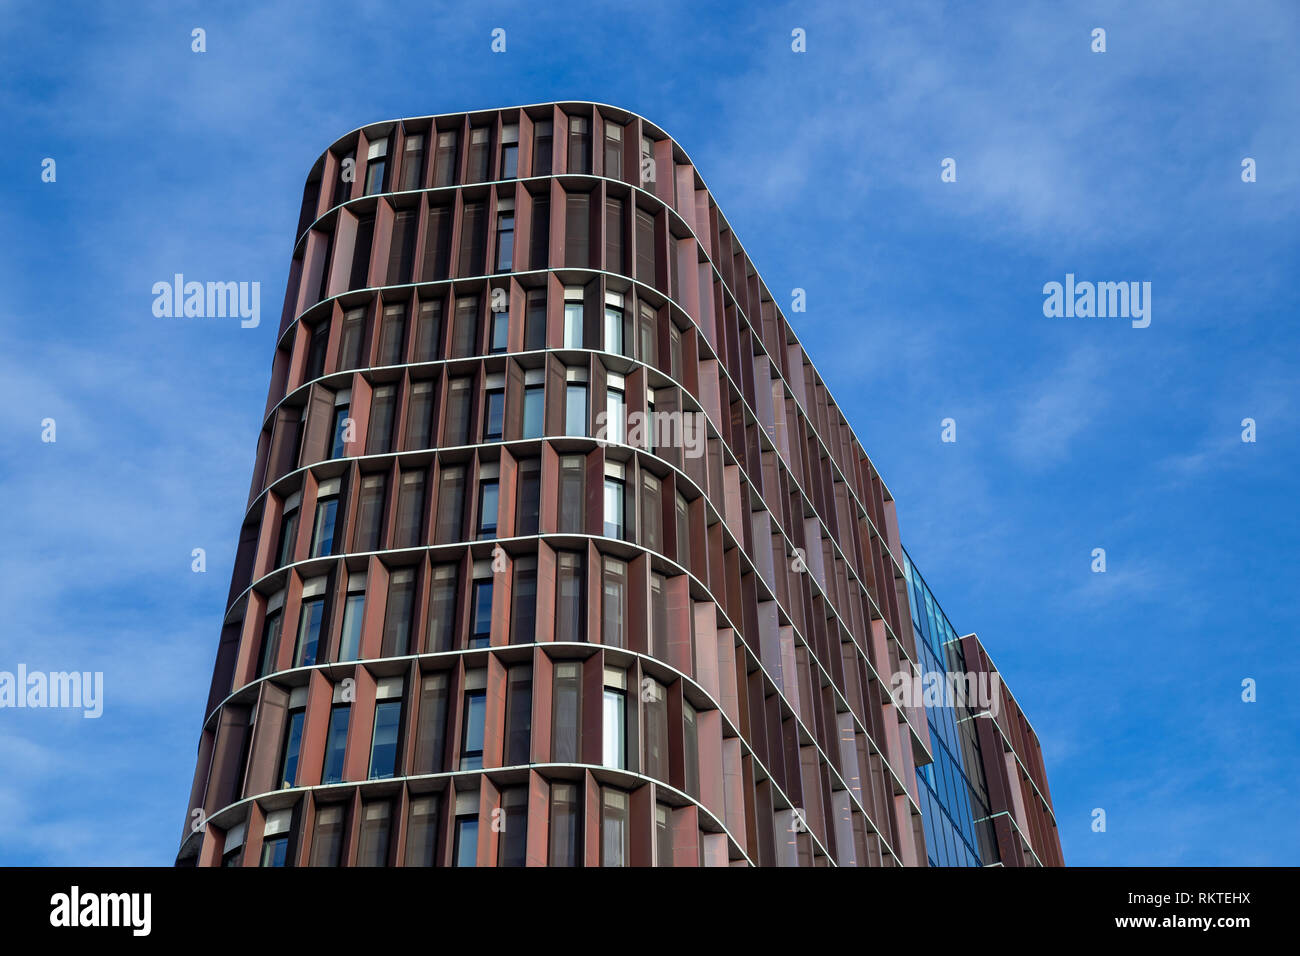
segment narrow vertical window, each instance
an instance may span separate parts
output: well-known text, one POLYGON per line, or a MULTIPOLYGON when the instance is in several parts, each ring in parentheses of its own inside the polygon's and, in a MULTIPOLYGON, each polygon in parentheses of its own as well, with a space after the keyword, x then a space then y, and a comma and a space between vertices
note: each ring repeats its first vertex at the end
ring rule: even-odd
POLYGON ((560 461, 558 530, 563 533, 582 533, 584 526, 583 506, 584 502, 584 473, 585 459, 581 456, 563 456, 560 461))
POLYGON ((580 837, 578 789, 573 783, 551 783, 550 797, 549 865, 556 867, 574 867, 578 865, 579 835, 580 837))
POLYGON ((544 384, 526 385, 524 392, 524 413, 522 431, 522 438, 529 439, 542 437, 544 429, 544 384))
POLYGON ((370 760, 369 779, 390 778, 396 774, 399 752, 403 710, 402 703, 403 686, 400 676, 381 679, 377 688, 370 760))
POLYGON ((577 290, 566 290, 566 300, 564 304, 563 321, 563 334, 562 347, 568 349, 579 349, 583 347, 584 308, 581 299, 581 289, 577 290), (577 300, 569 299, 570 295, 577 295, 577 300))
POLYGON ((604 481, 604 524, 603 533, 608 537, 624 539, 624 484, 622 480, 615 477, 607 476, 604 481))
POLYGON ((408 415, 406 434, 403 445, 404 450, 416 450, 432 447, 431 437, 431 428, 433 421, 434 399, 433 383, 429 381, 413 381, 410 388, 410 409, 408 415))
POLYGON ((608 386, 606 394, 605 439, 611 443, 625 444, 627 440, 626 429, 625 396, 621 389, 608 386))
POLYGON ((671 819, 671 808, 663 804, 656 804, 655 813, 655 835, 656 857, 655 865, 661 867, 673 867, 673 845, 671 819))
POLYGON ((499 481, 494 478, 490 480, 484 480, 480 481, 478 509, 478 532, 477 536, 480 540, 495 538, 497 534, 499 503, 499 481))
POLYGON ((685 788, 689 795, 698 798, 699 794, 699 766, 698 733, 695 708, 687 702, 683 702, 684 750, 685 788))
POLYGON ((551 174, 553 166, 553 122, 549 120, 542 120, 534 123, 533 134, 534 155, 533 162, 533 176, 543 176, 551 174))
POLYGON ((284 512, 281 519, 279 537, 276 549, 276 567, 280 568, 292 563, 298 528, 299 506, 301 496, 298 491, 286 498, 283 506, 284 512))
POLYGON ((625 562, 606 556, 603 559, 602 588, 602 641, 606 646, 627 647, 626 633, 627 579, 625 562))
POLYGON ((636 212, 636 279, 651 286, 655 285, 656 267, 655 225, 653 215, 639 209, 636 212))
POLYGON ((390 575, 381 654, 385 657, 402 656, 408 654, 415 597, 415 571, 411 567, 392 570, 390 575))
POLYGON ((393 424, 395 415, 396 397, 396 388, 392 385, 384 385, 374 389, 372 397, 367 437, 366 454, 383 454, 391 451, 393 424))
POLYGON ((553 728, 552 759, 556 762, 577 762, 579 753, 579 737, 581 702, 581 666, 575 662, 556 662, 554 666, 553 708, 552 723, 553 728))
POLYGON ((453 648, 455 630, 457 566, 449 564, 441 564, 433 566, 430 600, 428 651, 432 653, 448 651, 453 648))
POLYGON ((321 322, 311 330, 304 376, 304 381, 310 381, 321 377, 324 373, 330 325, 329 320, 321 322))
POLYGON ((340 482, 337 478, 320 483, 318 493, 310 554, 312 558, 335 554, 335 543, 336 521, 340 482))
POLYGON ((466 675, 460 769, 465 770, 483 769, 484 732, 486 712, 485 674, 481 671, 469 671, 466 675))
POLYGON ((639 357, 641 361, 653 367, 657 367, 657 341, 655 311, 643 303, 640 308, 639 333, 639 357))
POLYGON ((424 258, 421 270, 422 281, 441 280, 449 277, 452 242, 452 207, 448 204, 431 204, 428 213, 424 258))
POLYGON ((628 795, 624 792, 603 786, 601 790, 602 800, 601 850, 601 865, 605 867, 620 867, 628 865, 629 850, 628 795))
POLYGON ((588 435, 587 422, 587 387, 585 382, 571 381, 566 384, 565 425, 565 435, 572 436, 584 436, 588 435))
POLYGON ((408 134, 404 141, 402 168, 402 179, 401 190, 406 191, 415 190, 421 188, 423 181, 423 166, 425 138, 423 134, 408 134))
POLYGON ((369 144, 366 170, 365 195, 370 195, 384 192, 386 183, 388 140, 384 139, 369 144))
POLYGON ((322 784, 340 783, 343 778, 344 762, 350 718, 350 704, 345 703, 332 705, 328 727, 323 767, 322 784))
POLYGON ((540 503, 540 463, 538 459, 525 459, 519 462, 517 473, 517 501, 515 518, 516 522, 515 534, 519 536, 537 534, 539 529, 540 503))
POLYGON ((513 267, 514 234, 515 222, 513 198, 498 199, 497 212, 496 258, 496 272, 510 272, 513 267))
POLYGON ((652 572, 650 600, 652 616, 651 621, 650 647, 652 655, 663 661, 669 661, 666 579, 661 575, 652 572))
POLYGON ((476 790, 456 794, 456 815, 454 821, 452 865, 458 867, 477 867, 478 822, 478 804, 479 796, 476 790))
POLYGON ((470 405, 471 378, 466 377, 452 379, 448 384, 447 410, 443 446, 457 446, 467 444, 469 439, 470 405))
POLYGON ((358 840, 357 865, 365 867, 378 867, 388 865, 391 830, 392 802, 387 800, 365 802, 362 806, 362 821, 358 840))
POLYGON ((569 116, 568 121, 568 173, 589 174, 591 170, 591 141, 590 130, 591 122, 588 118, 580 116, 569 116))
POLYGON ((642 544, 649 550, 657 552, 661 551, 662 544, 661 525, 662 521, 661 488, 661 480, 646 470, 641 473, 642 482, 640 539, 642 544))
POLYGON ((605 267, 607 271, 615 273, 626 273, 624 258, 624 245, 623 241, 624 225, 624 205, 621 199, 607 197, 605 213, 605 267))
POLYGON ((458 146, 458 133, 454 130, 438 132, 436 149, 434 187, 449 186, 455 184, 458 146))
POLYGON ((548 199, 543 196, 533 198, 532 222, 528 256, 530 269, 545 269, 549 263, 550 233, 550 204, 548 199))
POLYGON ((493 593, 493 579, 489 578, 474 580, 471 601, 471 627, 469 648, 489 647, 490 643, 493 593))
POLYGON ((557 588, 555 641, 584 641, 584 603, 583 556, 577 552, 562 551, 557 553, 557 588))
POLYGON ((507 180, 516 178, 518 173, 518 153, 519 129, 517 124, 505 124, 502 128, 502 155, 500 179, 507 180))
POLYGON ((464 203, 458 267, 458 276, 478 276, 484 273, 486 249, 486 210, 484 201, 464 203))
POLYGON ((417 322, 414 362, 430 362, 439 358, 441 348, 442 312, 442 301, 421 301, 417 322))
POLYGON ((288 710, 284 741, 282 745, 279 784, 283 788, 291 788, 296 784, 305 718, 305 693, 304 703, 288 710))
POLYGON ((363 359, 365 313, 364 309, 357 308, 345 313, 342 327, 339 363, 339 371, 358 368, 364 364, 363 359))
POLYGON ((536 638, 536 599, 537 579, 536 558, 522 557, 513 561, 513 572, 511 632, 511 642, 515 644, 532 643, 536 638))
POLYGON ((444 467, 440 475, 436 543, 443 544, 462 540, 465 470, 463 465, 444 467))
POLYGON ((415 547, 423 543, 423 529, 425 486, 425 471, 401 472, 398 499, 395 548, 408 548, 415 547))
POLYGON ((386 281, 388 285, 399 285, 411 282, 414 264, 415 244, 417 236, 417 213, 413 208, 396 212, 389 249, 389 256, 386 281))
MULTIPOLYGON (((257 676, 262 678, 274 670, 278 654, 282 623, 282 609, 278 604, 274 604, 267 613, 264 620, 263 631, 257 676)), ((283 602, 282 594, 271 600, 283 602)))
POLYGON ((644 771, 647 775, 666 782, 668 778, 668 724, 666 690, 663 685, 652 679, 647 679, 648 683, 643 682, 641 697, 645 704, 645 766, 644 771))
POLYGON ((591 266, 590 251, 590 195, 584 193, 566 195, 565 222, 565 258, 564 265, 568 267, 587 268, 591 266))
POLYGON ((345 599, 338 661, 344 662, 358 659, 360 651, 362 627, 364 616, 366 578, 364 574, 350 574, 345 599))
POLYGON ((317 659, 325 608, 324 587, 324 579, 314 579, 320 583, 314 590, 319 590, 319 594, 306 598, 308 587, 304 584, 304 599, 301 607, 293 667, 306 667, 314 665, 317 659))
POLYGON ((528 788, 523 786, 508 787, 501 791, 502 829, 499 836, 497 866, 502 867, 523 867, 526 861, 527 835, 527 812, 528 788))
POLYGON ((411 798, 408 819, 408 832, 405 862, 407 866, 433 867, 436 861, 439 798, 436 794, 411 798))
POLYGON ((505 394, 503 388, 494 388, 488 390, 485 395, 484 436, 484 442, 500 441, 503 435, 505 408, 505 394))
POLYGON ((624 319, 622 310, 614 306, 607 304, 604 311, 604 350, 616 354, 626 354, 624 347, 624 319))
POLYGON ((530 763, 531 720, 532 698, 532 673, 530 664, 520 664, 509 667, 506 707, 505 765, 521 765, 530 763))
POLYGON ((490 143, 490 129, 485 126, 471 128, 470 133, 467 176, 466 181, 470 183, 487 181, 489 177, 490 143))
POLYGON ((423 677, 421 688, 420 709, 416 746, 416 774, 443 772, 448 708, 448 678, 446 673, 440 672, 423 677))
POLYGON ((457 297, 454 318, 451 357, 455 358, 471 356, 477 353, 479 309, 479 299, 477 295, 457 297))
POLYGON ((539 350, 545 348, 546 334, 546 290, 530 290, 527 295, 525 317, 524 350, 539 350))
POLYGON ((604 176, 614 179, 623 179, 623 127, 607 119, 604 123, 604 176))
POLYGON ((627 755, 626 672, 612 668, 606 668, 602 702, 602 765, 617 769, 627 769, 627 755))
POLYGON ((355 547, 356 551, 375 551, 381 549, 384 526, 383 516, 385 499, 386 473, 363 475, 361 482, 361 487, 356 516, 357 526, 355 547))
POLYGON ((345 806, 340 804, 319 805, 316 811, 311 852, 309 865, 315 867, 337 867, 341 865, 344 841, 345 806))
POLYGON ((358 222, 356 229, 348 288, 349 291, 369 287, 369 270, 373 241, 374 215, 361 218, 358 222))
POLYGON ((381 366, 390 366, 402 364, 404 355, 406 305, 401 303, 384 306, 380 328, 379 351, 376 363, 381 366))

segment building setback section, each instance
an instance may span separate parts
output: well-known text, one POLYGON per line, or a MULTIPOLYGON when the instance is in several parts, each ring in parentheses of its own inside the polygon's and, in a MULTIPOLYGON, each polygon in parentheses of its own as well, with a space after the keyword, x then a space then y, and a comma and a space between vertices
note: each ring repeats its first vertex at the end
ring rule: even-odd
MULTIPOLYGON (((181 865, 926 865, 928 854, 916 773, 934 759, 925 709, 890 699, 890 675, 920 667, 893 499, 683 149, 647 120, 610 106, 568 102, 371 124, 340 139, 318 161, 307 179, 256 458, 177 862, 181 865), (646 420, 677 424, 676 430, 633 427, 646 420)), ((1051 862, 1041 851, 1001 862, 1051 862)))

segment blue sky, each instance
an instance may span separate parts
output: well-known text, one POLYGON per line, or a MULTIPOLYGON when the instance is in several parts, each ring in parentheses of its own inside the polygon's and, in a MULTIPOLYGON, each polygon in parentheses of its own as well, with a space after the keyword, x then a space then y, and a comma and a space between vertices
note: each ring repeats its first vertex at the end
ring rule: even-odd
POLYGON ((0 116, 13 141, 0 156, 6 253, 0 260, 0 495, 8 506, 0 558, 0 669, 104 671, 105 715, 0 709, 0 863, 169 865, 178 845, 238 529, 245 505, 303 180, 315 159, 338 135, 375 120, 573 98, 612 103, 647 116, 687 149, 776 297, 806 288, 809 311, 788 316, 898 501, 903 540, 959 632, 979 633, 1042 739, 1067 864, 1300 864, 1297 627, 1298 316, 1300 155, 1300 13, 1292 2, 1207 3, 851 4, 355 4, 236 4, 216 14, 197 4, 6 4, 0 28, 0 116), (262 326, 154 318, 150 286, 175 274, 262 283, 262 326), (1152 325, 1139 330, 1124 320, 1044 318, 1042 286, 1069 273, 1081 279, 1152 282, 1152 325), (190 572, 193 547, 207 548, 208 573, 190 572), (507 53, 489 52, 492 28, 507 29, 507 53), (192 28, 207 30, 207 53, 190 52, 192 28), (940 182, 942 158, 957 159, 957 182, 940 182), (1257 160, 1258 182, 1241 182, 1242 157, 1257 160), (1092 28, 1107 30, 1107 52, 1090 52, 1092 28), (957 421, 957 442, 940 442, 940 420, 957 421), (793 28, 807 30, 807 53, 790 51, 793 28), (1107 549, 1107 573, 1090 572, 1095 547, 1107 549), (57 182, 41 182, 42 158, 57 160, 57 182), (1258 441, 1240 441, 1244 417, 1257 420, 1258 441), (1241 701, 1242 679, 1257 680, 1258 701, 1241 701), (58 422, 55 444, 39 439, 45 417, 58 422), (1107 811, 1106 833, 1089 829, 1096 807, 1107 811))

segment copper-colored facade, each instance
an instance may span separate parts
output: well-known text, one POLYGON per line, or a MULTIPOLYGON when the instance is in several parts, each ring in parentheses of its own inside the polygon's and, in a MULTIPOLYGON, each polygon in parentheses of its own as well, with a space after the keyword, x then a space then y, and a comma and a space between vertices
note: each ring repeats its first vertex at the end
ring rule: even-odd
MULTIPOLYGON (((893 499, 683 149, 647 120, 611 106, 570 102, 372 124, 338 140, 313 167, 304 197, 254 472, 199 749, 179 863, 206 865, 926 865, 917 773, 933 756, 924 710, 891 701, 889 675, 916 668, 917 656, 893 499), (649 436, 636 419, 669 425, 649 436)), ((1013 862, 1061 862, 1046 851, 1013 862)), ((1024 823, 1028 841, 1056 836, 1024 823)))

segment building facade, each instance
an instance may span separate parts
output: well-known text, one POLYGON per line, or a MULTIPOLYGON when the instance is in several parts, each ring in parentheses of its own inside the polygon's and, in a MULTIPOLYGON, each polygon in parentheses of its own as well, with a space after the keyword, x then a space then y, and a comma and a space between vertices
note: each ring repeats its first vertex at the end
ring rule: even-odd
POLYGON ((943 712, 892 693, 891 677, 974 657, 986 675, 996 672, 973 636, 959 641, 901 548, 893 499, 685 152, 650 121, 611 106, 569 102, 378 123, 343 136, 315 163, 304 193, 265 412, 177 862, 181 865, 977 865, 1061 862, 1037 739, 1019 712, 997 724, 970 708, 943 712))

